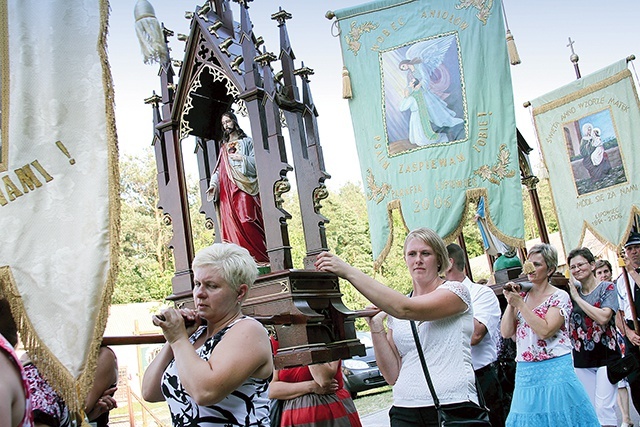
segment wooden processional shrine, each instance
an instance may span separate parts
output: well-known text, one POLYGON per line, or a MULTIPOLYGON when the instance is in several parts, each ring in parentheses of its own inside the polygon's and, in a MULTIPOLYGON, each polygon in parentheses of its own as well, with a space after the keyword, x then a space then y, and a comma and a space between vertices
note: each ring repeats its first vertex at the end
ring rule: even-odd
MULTIPOLYGON (((364 347, 356 337, 354 321, 358 314, 342 305, 338 278, 332 274, 315 271, 313 264, 316 255, 327 248, 324 224, 329 220, 322 216, 320 202, 328 196, 324 182, 329 176, 325 171, 316 120, 317 113, 312 99, 309 78, 313 71, 307 67, 296 68, 286 26, 291 15, 282 10, 272 15, 280 29, 280 72, 275 75, 271 65, 278 58, 261 46, 262 40, 254 35, 246 1, 240 1, 240 25, 234 21, 228 0, 211 0, 187 15, 191 20, 190 34, 186 37, 185 60, 162 63, 160 68, 161 96, 155 94, 144 102, 152 105, 155 129, 153 143, 158 170, 159 204, 165 215, 165 222, 173 227, 173 236, 169 244, 173 251, 176 271, 172 281, 173 294, 167 298, 179 306, 192 302, 193 273, 190 267, 194 253, 180 140, 195 135, 202 203, 201 212, 205 215, 207 227, 215 232, 215 240, 220 241, 220 228, 213 203, 206 201, 205 193, 216 164, 221 143, 221 116, 233 106, 239 114, 248 116, 254 147, 270 272, 259 276, 243 306, 244 313, 258 319, 278 336, 280 348, 275 360, 277 368, 324 362, 364 354, 364 347), (290 189, 287 173, 295 172, 306 250, 303 270, 293 270, 287 222, 292 216, 284 209, 282 195, 290 189), (293 164, 288 163, 283 134, 283 125, 288 128, 293 164), (180 68, 178 83, 174 84, 174 65, 180 68)), ((174 33, 164 28, 165 40, 174 33)))
MULTIPOLYGON (((324 362, 364 354, 364 346, 356 339, 354 320, 365 313, 351 311, 342 304, 338 279, 335 275, 315 271, 313 264, 316 255, 327 248, 324 224, 329 221, 321 213, 321 201, 328 196, 324 182, 330 176, 325 172, 309 78, 313 71, 307 67, 295 68, 294 57, 286 26, 290 14, 283 10, 271 15, 280 28, 280 48, 279 59, 262 46, 262 39, 254 35, 246 0, 239 0, 240 24, 234 21, 228 0, 210 0, 185 17, 191 20, 190 35, 177 37, 186 40, 184 60, 163 62, 160 69, 161 97, 155 94, 144 102, 152 105, 155 129, 153 142, 158 171, 159 205, 173 229, 173 237, 169 244, 173 251, 176 271, 172 280, 173 294, 167 298, 180 306, 191 302, 193 275, 190 267, 194 252, 180 140, 190 136, 196 136, 196 154, 199 167, 201 212, 205 217, 207 228, 214 230, 215 240, 220 241, 220 228, 213 203, 206 201, 206 192, 216 164, 221 143, 221 116, 234 105, 236 112, 248 117, 254 147, 270 272, 259 277, 243 306, 244 313, 260 320, 277 335, 281 347, 275 361, 278 368, 324 362), (290 190, 287 173, 295 172, 306 250, 303 270, 293 270, 287 223, 291 215, 284 209, 282 194, 290 190), (294 166, 288 162, 282 128, 288 129, 294 166), (178 83, 174 83, 174 66, 181 68, 178 83), (280 62, 280 72, 274 74, 271 63, 280 62)), ((522 183, 528 188, 541 241, 549 242, 536 189, 538 180, 531 172, 528 155, 531 150, 521 134, 517 131, 519 161, 522 183)), ((164 28, 165 42, 174 33, 164 28)), ((520 258, 526 258, 526 251, 520 248, 520 258)), ((497 284, 494 290, 502 294, 497 284)))

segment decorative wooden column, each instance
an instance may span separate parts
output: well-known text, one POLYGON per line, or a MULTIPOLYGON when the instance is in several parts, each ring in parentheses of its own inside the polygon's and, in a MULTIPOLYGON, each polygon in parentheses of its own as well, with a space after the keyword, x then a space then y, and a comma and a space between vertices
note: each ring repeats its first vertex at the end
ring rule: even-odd
POLYGON ((534 216, 539 233, 540 238, 543 243, 550 243, 549 236, 547 231, 543 213, 541 207, 537 191, 537 184, 540 180, 534 176, 530 176, 522 180, 522 183, 527 187, 529 194, 533 210, 534 216))
MULTIPOLYGON (((153 143, 156 158, 159 199, 158 208, 163 210, 165 223, 172 226, 173 234, 169 244, 174 256, 175 272, 172 282, 173 294, 166 298, 175 302, 179 305, 191 300, 191 294, 193 279, 191 264, 194 254, 192 232, 190 220, 187 189, 180 143, 178 136, 178 125, 171 119, 174 97, 173 69, 170 62, 161 65, 160 74, 162 98, 155 95, 144 101, 152 105, 155 129, 153 143), (160 112, 160 101, 162 105, 160 112)), ((165 37, 173 34, 170 30, 164 29, 165 37)))
MULTIPOLYGON (((518 159, 521 176, 521 181, 528 189, 534 215, 540 238, 543 243, 550 243, 549 238, 544 219, 536 187, 539 180, 532 172, 531 166, 528 157, 528 155, 532 150, 520 132, 516 129, 517 134, 518 152, 518 159)), ((526 248, 520 255, 524 255, 523 260, 526 259, 526 248)))
POLYGON ((251 134, 253 139, 258 175, 259 189, 264 221, 268 254, 272 272, 293 268, 288 232, 287 221, 291 216, 283 208, 281 195, 291 187, 285 174, 293 168, 287 163, 285 147, 280 125, 280 110, 274 101, 275 95, 275 87, 270 62, 275 59, 275 55, 266 53, 257 57, 256 43, 247 7, 244 2, 240 2, 242 61, 244 65, 244 90, 239 97, 244 100, 251 122, 251 134))
POLYGON ((324 224, 328 222, 327 218, 320 214, 320 201, 328 196, 324 181, 330 177, 324 169, 324 162, 318 135, 316 118, 317 114, 311 95, 308 78, 313 71, 306 67, 296 70, 293 62, 295 58, 290 43, 286 26, 286 20, 291 18, 290 14, 282 10, 272 15, 272 19, 277 20, 280 30, 280 57, 282 68, 282 91, 280 92, 279 103, 284 112, 289 132, 295 169, 297 187, 307 254, 304 260, 304 269, 315 270, 313 263, 320 252, 328 250, 324 224), (299 102, 299 95, 295 75, 300 75, 303 82, 303 101, 299 102))

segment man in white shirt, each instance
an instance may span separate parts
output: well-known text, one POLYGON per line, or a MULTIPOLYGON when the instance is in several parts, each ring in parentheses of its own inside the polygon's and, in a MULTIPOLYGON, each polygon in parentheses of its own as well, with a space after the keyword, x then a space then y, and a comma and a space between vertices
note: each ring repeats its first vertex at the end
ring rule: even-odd
MULTIPOLYGON (((624 331, 627 355, 632 354, 636 356, 640 361, 640 331, 634 331, 633 318, 631 310, 631 303, 636 309, 636 316, 640 316, 640 233, 635 232, 631 232, 625 245, 626 265, 632 297, 632 302, 629 301, 625 279, 622 275, 618 278, 616 283, 618 294, 620 311, 618 313, 619 319, 623 317, 625 322, 617 322, 619 329, 624 331)), ((632 374, 628 377, 633 403, 636 408, 640 408, 640 375, 636 374, 632 374)))
POLYGON ((500 334, 499 325, 501 314, 499 302, 494 292, 491 288, 473 282, 465 275, 465 253, 458 244, 449 244, 447 248, 451 265, 446 274, 446 280, 463 282, 470 290, 474 321, 474 330, 471 342, 471 357, 478 384, 482 392, 487 406, 490 410, 490 419, 493 427, 501 427, 505 425, 505 412, 508 408, 504 408, 502 389, 498 377, 497 348, 500 334))

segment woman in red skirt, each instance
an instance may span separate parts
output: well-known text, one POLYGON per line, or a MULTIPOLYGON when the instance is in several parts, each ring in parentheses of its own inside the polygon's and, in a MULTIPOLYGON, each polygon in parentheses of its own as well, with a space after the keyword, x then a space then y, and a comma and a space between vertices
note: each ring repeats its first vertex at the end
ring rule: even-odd
POLYGON ((282 401, 282 410, 280 426, 272 425, 272 427, 311 427, 361 427, 360 419, 350 394, 344 387, 341 369, 341 361, 332 362, 279 370, 275 371, 273 380, 270 384, 269 395, 270 399, 277 399, 282 401))

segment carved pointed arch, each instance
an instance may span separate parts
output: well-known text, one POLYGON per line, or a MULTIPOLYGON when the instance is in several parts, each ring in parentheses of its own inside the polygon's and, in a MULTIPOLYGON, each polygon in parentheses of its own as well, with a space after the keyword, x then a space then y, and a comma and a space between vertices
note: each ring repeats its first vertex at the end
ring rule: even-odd
POLYGON ((203 64, 190 84, 181 113, 179 137, 182 139, 190 135, 195 135, 211 139, 215 136, 210 134, 211 130, 215 128, 211 122, 218 116, 214 114, 194 114, 195 112, 212 111, 218 110, 215 105, 225 104, 221 111, 226 111, 226 106, 235 103, 238 108, 237 113, 247 117, 245 102, 238 98, 240 90, 223 70, 219 66, 212 64, 203 64))

